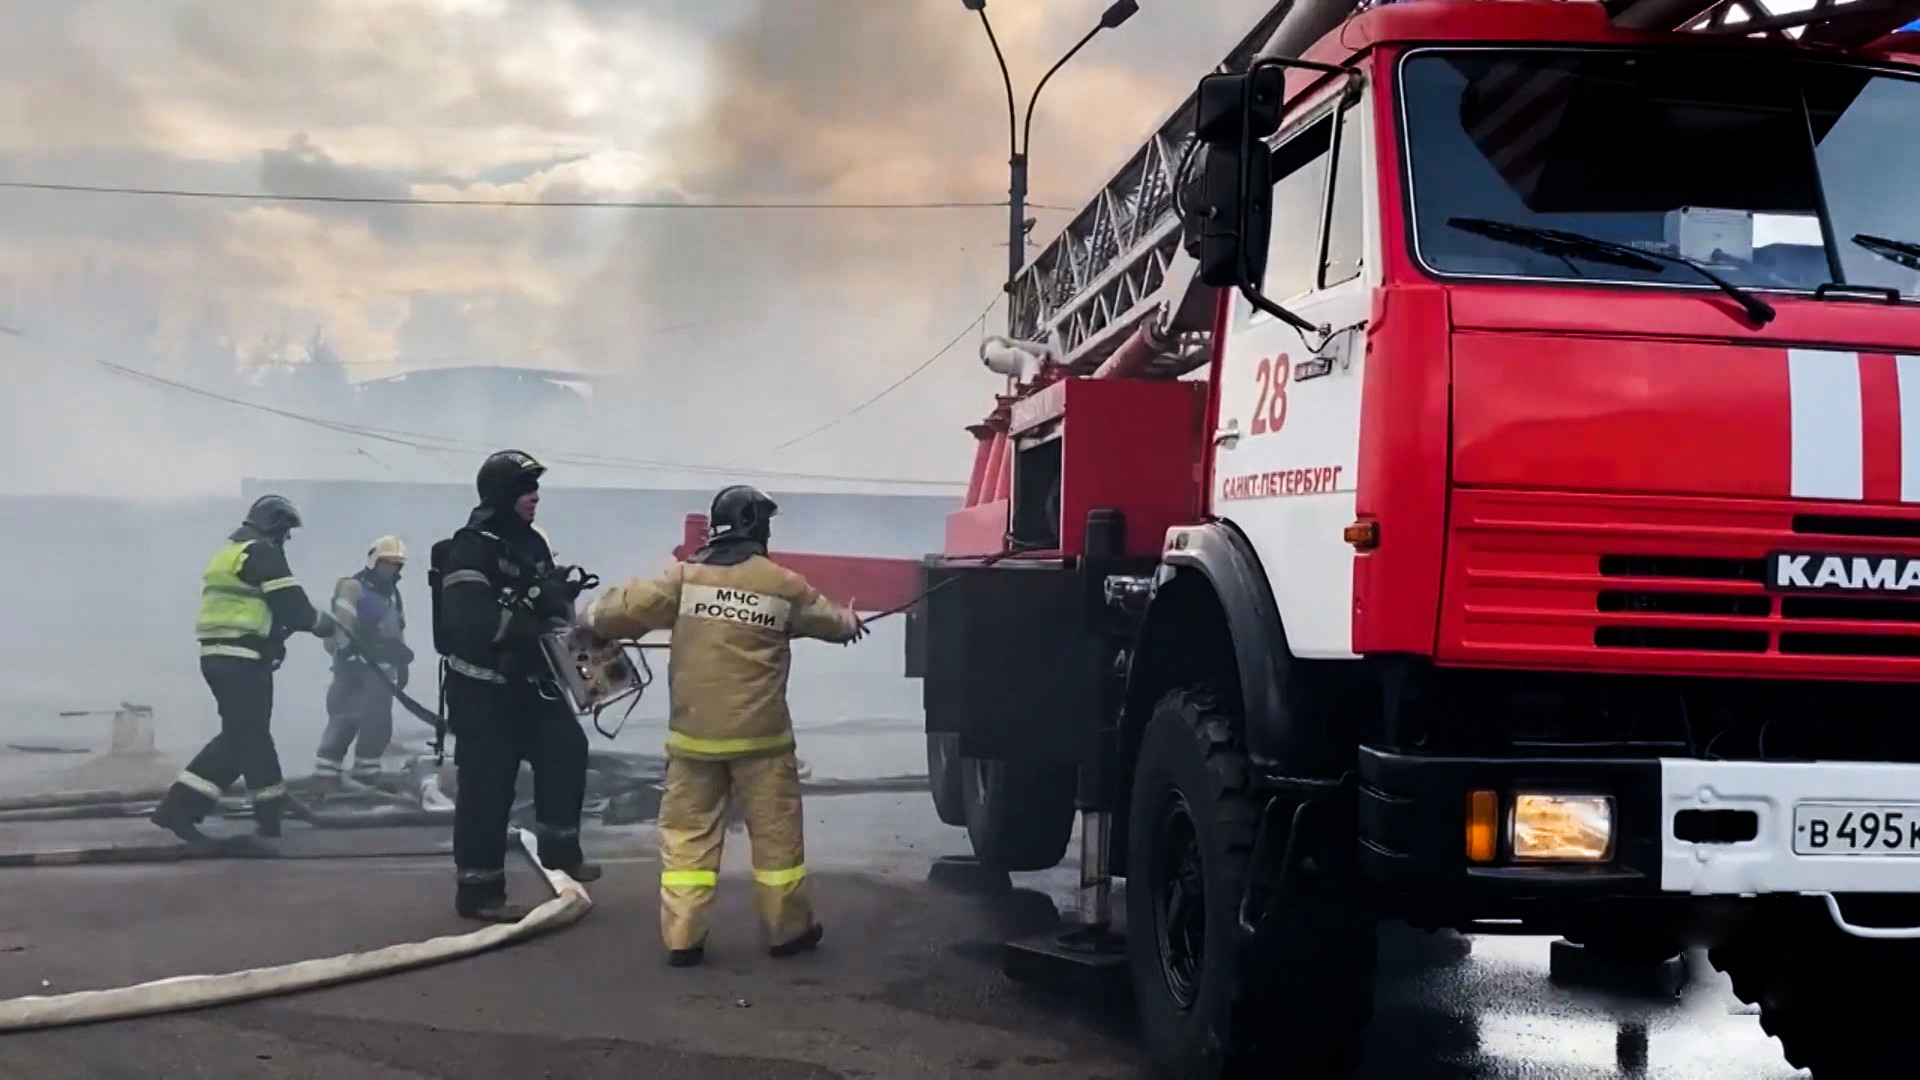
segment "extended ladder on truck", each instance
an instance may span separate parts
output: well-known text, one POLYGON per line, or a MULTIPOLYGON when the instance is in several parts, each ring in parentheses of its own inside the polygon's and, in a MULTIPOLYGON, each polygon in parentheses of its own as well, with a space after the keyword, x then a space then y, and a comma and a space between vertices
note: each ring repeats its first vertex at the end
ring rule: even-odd
MULTIPOLYGON (((1194 261, 1182 249, 1175 190, 1193 141, 1193 96, 1188 96, 1010 285, 1008 337, 1043 345, 1072 374, 1131 374, 1164 377, 1184 374, 1205 362, 1217 292, 1196 280, 1194 261)), ((1614 24, 1637 29, 1689 32, 1709 36, 1776 36, 1841 48, 1864 47, 1920 19, 1920 0, 1610 0, 1605 5, 1614 24)), ((1242 71, 1259 56, 1294 57, 1353 14, 1379 5, 1361 0, 1285 0, 1264 17, 1219 66, 1220 71, 1242 71)))

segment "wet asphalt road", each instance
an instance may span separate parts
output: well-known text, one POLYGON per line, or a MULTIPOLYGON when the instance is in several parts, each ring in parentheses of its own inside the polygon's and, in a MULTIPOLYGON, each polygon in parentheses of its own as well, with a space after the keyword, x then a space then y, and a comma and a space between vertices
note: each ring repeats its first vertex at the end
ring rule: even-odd
MULTIPOLYGON (((599 832, 593 844, 609 865, 587 920, 547 938, 454 964, 345 987, 192 1014, 0 1037, 0 1076, 45 1078, 266 1078, 697 1077, 708 1080, 862 1077, 1015 1077, 1129 1080, 1145 1076, 1124 1006, 1012 983, 999 972, 1000 941, 1049 928, 1071 898, 1072 868, 1017 877, 1011 890, 976 895, 929 883, 933 859, 965 852, 964 835, 937 823, 924 795, 817 798, 809 803, 809 858, 829 938, 820 954, 774 963, 758 950, 744 879, 744 836, 731 842, 709 965, 689 972, 664 968, 657 940, 651 829, 641 826, 599 832)), ((308 854, 377 853, 383 858, 8 870, 0 881, 0 996, 57 992, 267 964, 464 931, 452 914, 444 835, 409 830, 290 837, 287 848, 308 854)), ((1548 942, 1534 938, 1478 938, 1464 960, 1405 930, 1387 935, 1364 1076, 1368 1080, 1595 1080, 1616 1077, 1770 1080, 1798 1076, 1716 974, 1705 973, 1675 1001, 1650 1001, 1562 987, 1548 981, 1548 942)), ((0 825, 0 851, 124 842, 144 835, 138 823, 0 825)), ((514 886, 530 899, 540 887, 529 871, 514 886)))

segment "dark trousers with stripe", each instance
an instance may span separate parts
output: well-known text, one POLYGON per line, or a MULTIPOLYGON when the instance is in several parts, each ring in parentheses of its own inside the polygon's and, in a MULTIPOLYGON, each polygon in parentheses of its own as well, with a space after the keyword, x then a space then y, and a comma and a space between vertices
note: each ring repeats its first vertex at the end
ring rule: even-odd
POLYGON ((212 810, 221 794, 242 776, 254 794, 256 817, 277 821, 286 796, 281 768, 270 728, 273 702, 273 666, 269 661, 217 656, 202 657, 201 672, 215 698, 221 720, 221 730, 191 762, 166 795, 162 811, 197 823, 212 810))
POLYGON ((457 785, 453 851, 459 875, 459 902, 464 908, 504 896, 507 832, 522 761, 532 768, 536 827, 542 862, 550 868, 573 868, 584 861, 578 838, 588 757, 588 740, 571 708, 563 702, 542 697, 536 685, 524 681, 496 684, 449 672, 446 694, 450 729, 455 738, 457 785))

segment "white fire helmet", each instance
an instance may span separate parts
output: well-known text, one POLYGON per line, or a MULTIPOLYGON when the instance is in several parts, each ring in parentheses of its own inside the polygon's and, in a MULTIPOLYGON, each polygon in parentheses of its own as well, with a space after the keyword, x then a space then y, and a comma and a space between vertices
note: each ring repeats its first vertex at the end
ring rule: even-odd
POLYGON ((369 550, 367 558, 367 565, 371 570, 380 560, 390 560, 403 566, 406 561, 406 552, 404 543, 398 536, 389 535, 379 538, 369 550))

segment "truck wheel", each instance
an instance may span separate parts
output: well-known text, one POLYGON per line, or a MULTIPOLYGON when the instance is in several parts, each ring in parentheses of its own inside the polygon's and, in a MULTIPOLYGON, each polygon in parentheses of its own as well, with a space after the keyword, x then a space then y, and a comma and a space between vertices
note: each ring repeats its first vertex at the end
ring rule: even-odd
POLYGON ((1013 760, 968 759, 961 762, 964 821, 976 859, 987 867, 1007 871, 1039 871, 1057 866, 1063 859, 1072 834, 1078 773, 1073 766, 1013 760))
POLYGON ((959 738, 955 733, 927 733, 927 762, 931 794, 938 818, 944 824, 951 826, 962 826, 966 825, 964 795, 962 788, 961 761, 958 751, 959 738))
POLYGON ((1345 877, 1328 868, 1295 884, 1253 941, 1240 929, 1238 911, 1249 875, 1260 805, 1248 788, 1249 769, 1236 724, 1201 692, 1176 691, 1160 701, 1142 736, 1130 810, 1126 916, 1133 987, 1143 1038, 1156 1066, 1169 1075, 1213 1080, 1236 1077, 1338 1077, 1349 1073, 1359 1062, 1359 1035, 1371 1013, 1376 924, 1345 877))
POLYGON ((1861 1080, 1911 1074, 1915 1046, 1910 1024, 1920 1000, 1911 975, 1920 961, 1920 949, 1907 942, 1872 942, 1823 936, 1818 940, 1785 930, 1768 942, 1755 941, 1709 951, 1712 964, 1729 975, 1736 995, 1748 1003, 1761 1006, 1761 1028, 1780 1041, 1788 1064, 1811 1071, 1814 1080, 1861 1080))

